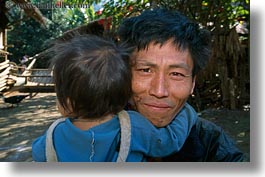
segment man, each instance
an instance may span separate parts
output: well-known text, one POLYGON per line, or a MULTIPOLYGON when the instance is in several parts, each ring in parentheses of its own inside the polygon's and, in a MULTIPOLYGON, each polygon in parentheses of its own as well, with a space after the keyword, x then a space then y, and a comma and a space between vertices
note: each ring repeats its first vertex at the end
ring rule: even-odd
MULTIPOLYGON (((146 10, 141 15, 124 20, 121 25, 118 33, 121 41, 135 48, 132 54, 132 89, 133 93, 132 100, 133 107, 153 123, 156 127, 162 127, 168 125, 184 106, 190 94, 192 93, 195 86, 196 76, 199 71, 205 67, 211 55, 211 37, 209 32, 176 11, 171 11, 163 9, 146 10)), ((206 120, 199 118, 188 137, 182 149, 177 153, 168 157, 160 159, 150 158, 150 161, 231 161, 245 161, 244 155, 235 145, 232 139, 227 136, 220 127, 206 120)))

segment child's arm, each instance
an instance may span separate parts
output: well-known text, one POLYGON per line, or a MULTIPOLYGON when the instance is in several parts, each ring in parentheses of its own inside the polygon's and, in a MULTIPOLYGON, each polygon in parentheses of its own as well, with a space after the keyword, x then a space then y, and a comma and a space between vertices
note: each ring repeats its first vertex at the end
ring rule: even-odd
POLYGON ((32 144, 32 157, 33 161, 38 162, 46 162, 45 149, 46 145, 45 147, 46 141, 45 143, 46 139, 46 134, 43 135, 34 140, 32 144))
POLYGON ((197 120, 197 114, 193 108, 189 104, 185 104, 181 111, 178 114, 172 121, 170 124, 165 127, 159 128, 156 127, 149 121, 147 119, 136 113, 136 117, 132 118, 132 134, 131 151, 137 151, 143 153, 147 156, 157 157, 161 157, 166 156, 179 151, 185 142, 192 128, 197 120))
POLYGON ((48 129, 45 134, 35 140, 32 144, 32 157, 34 161, 42 162, 46 161, 50 162, 51 161, 57 161, 56 152, 54 152, 53 139, 53 132, 56 126, 62 122, 63 122, 67 119, 65 118, 60 118, 53 122, 48 129))

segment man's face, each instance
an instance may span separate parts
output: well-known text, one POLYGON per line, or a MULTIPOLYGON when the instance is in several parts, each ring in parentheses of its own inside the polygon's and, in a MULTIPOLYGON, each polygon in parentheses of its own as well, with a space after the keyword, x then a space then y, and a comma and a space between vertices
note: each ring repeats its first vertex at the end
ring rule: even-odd
POLYGON ((195 84, 195 79, 192 79, 193 62, 188 50, 180 51, 169 41, 161 47, 160 44, 155 45, 151 43, 146 50, 142 50, 138 52, 134 52, 132 59, 133 59, 132 74, 132 89, 133 93, 132 100, 136 106, 136 110, 152 122, 155 126, 160 127, 168 125, 184 105, 189 96, 193 91, 195 84))

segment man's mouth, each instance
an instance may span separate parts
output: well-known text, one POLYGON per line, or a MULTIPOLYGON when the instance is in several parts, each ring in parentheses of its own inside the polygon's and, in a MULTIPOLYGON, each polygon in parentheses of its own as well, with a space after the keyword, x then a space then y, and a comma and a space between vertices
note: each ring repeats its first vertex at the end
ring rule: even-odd
POLYGON ((164 111, 171 108, 172 107, 167 104, 161 103, 144 103, 144 106, 148 109, 150 109, 154 111, 164 111))

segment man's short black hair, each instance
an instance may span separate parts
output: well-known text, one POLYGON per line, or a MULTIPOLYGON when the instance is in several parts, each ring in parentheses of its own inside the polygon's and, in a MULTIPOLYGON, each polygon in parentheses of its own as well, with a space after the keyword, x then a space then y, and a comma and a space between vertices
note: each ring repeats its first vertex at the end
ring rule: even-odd
POLYGON ((193 75, 197 74, 197 72, 206 66, 210 57, 211 53, 211 35, 209 31, 199 26, 199 24, 195 23, 179 12, 175 10, 169 10, 160 8, 160 9, 148 10, 144 11, 141 15, 134 17, 129 18, 124 20, 120 26, 118 33, 121 41, 125 42, 139 50, 143 50, 147 48, 152 42, 162 45, 167 41, 172 40, 177 48, 181 50, 186 50, 187 48, 192 57, 193 63, 194 61, 193 75))
POLYGON ((129 53, 125 47, 118 46, 112 41, 108 40, 92 35, 80 35, 66 41, 58 41, 50 50, 54 55, 52 61, 54 81, 56 92, 60 105, 65 109, 69 111, 76 117, 83 117, 96 118, 111 113, 115 114, 123 109, 131 95, 131 73, 129 63, 129 53))

